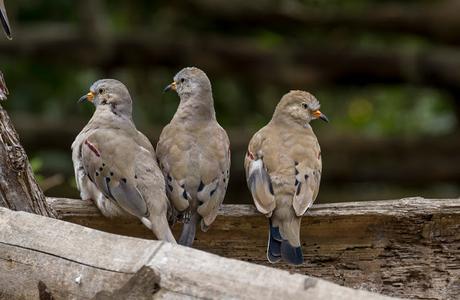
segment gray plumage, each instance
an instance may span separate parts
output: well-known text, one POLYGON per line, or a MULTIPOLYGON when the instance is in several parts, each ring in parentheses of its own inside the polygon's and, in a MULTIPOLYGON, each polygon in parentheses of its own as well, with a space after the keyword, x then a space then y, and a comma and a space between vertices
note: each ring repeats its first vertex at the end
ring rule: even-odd
POLYGON ((163 129, 157 147, 157 153, 162 171, 166 179, 168 197, 184 222, 179 244, 191 246, 195 236, 196 225, 200 223, 204 232, 216 218, 218 209, 224 199, 229 179, 230 165, 230 157, 229 140, 225 131, 218 123, 216 119, 210 81, 204 72, 196 68, 185 68, 175 75, 174 82, 166 89, 175 89, 180 97, 180 104, 171 122, 163 129))
POLYGON ((136 129, 132 119, 132 101, 127 89, 121 82, 111 79, 104 79, 96 82, 92 85, 88 94, 80 99, 92 101, 96 108, 92 118, 76 138, 72 145, 72 157, 77 185, 83 200, 93 199, 103 215, 112 218, 128 218, 137 217, 149 228, 153 231, 158 239, 176 243, 167 221, 169 202, 166 196, 164 178, 157 164, 154 148, 146 137, 136 129))

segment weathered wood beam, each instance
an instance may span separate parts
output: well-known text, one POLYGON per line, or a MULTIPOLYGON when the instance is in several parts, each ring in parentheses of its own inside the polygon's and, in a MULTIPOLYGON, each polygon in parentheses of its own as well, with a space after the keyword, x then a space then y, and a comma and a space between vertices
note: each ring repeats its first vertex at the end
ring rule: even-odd
MULTIPOLYGON (((434 200, 419 198, 409 198, 399 200, 344 203, 314 205, 307 213, 302 222, 301 237, 305 260, 305 264, 297 267, 283 264, 270 265, 267 261, 265 253, 268 227, 266 218, 258 213, 252 205, 223 205, 216 220, 207 233, 198 232, 194 247, 222 256, 267 265, 297 273, 320 277, 350 287, 361 288, 393 296, 426 299, 453 299, 460 294, 460 200, 456 199, 434 200)), ((95 207, 91 202, 71 199, 47 198, 50 204, 64 220, 112 233, 152 239, 152 234, 138 221, 109 220, 101 216, 95 207)), ((180 226, 174 226, 176 234, 180 226)))
POLYGON ((373 299, 389 299, 387 297, 360 290, 346 288, 323 280, 217 256, 205 252, 163 242, 113 235, 66 222, 22 212, 14 212, 0 207, 0 297, 10 299, 38 299, 40 294, 57 299, 232 299, 373 299))

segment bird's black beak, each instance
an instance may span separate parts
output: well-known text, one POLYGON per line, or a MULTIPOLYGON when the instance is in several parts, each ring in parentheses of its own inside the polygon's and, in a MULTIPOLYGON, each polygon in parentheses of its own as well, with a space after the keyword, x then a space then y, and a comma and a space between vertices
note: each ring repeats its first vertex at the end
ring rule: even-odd
POLYGON ((169 91, 171 90, 176 91, 177 87, 177 85, 175 81, 173 82, 164 88, 163 93, 164 91, 164 93, 169 91))
POLYGON ((0 72, 0 101, 2 100, 6 100, 9 93, 8 89, 7 88, 6 84, 4 80, 3 74, 4 73, 0 72))
POLYGON ((315 117, 320 119, 326 122, 329 122, 329 120, 326 115, 325 115, 321 112, 318 110, 317 110, 313 112, 313 114, 315 117))
POLYGON ((0 0, 0 21, 7 37, 10 39, 12 38, 11 28, 9 22, 3 0, 0 0))
POLYGON ((88 92, 87 94, 81 97, 78 101, 78 103, 81 103, 85 101, 93 102, 94 98, 94 96, 95 96, 93 92, 88 92))

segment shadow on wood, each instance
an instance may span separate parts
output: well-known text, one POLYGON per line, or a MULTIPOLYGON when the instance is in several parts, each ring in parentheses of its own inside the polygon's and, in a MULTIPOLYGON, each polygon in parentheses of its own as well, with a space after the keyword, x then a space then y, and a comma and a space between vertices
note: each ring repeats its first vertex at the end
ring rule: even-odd
MULTIPOLYGON (((302 223, 301 238, 306 264, 296 267, 283 264, 270 265, 266 260, 267 220, 250 205, 223 205, 215 222, 207 233, 198 233, 194 247, 223 256, 275 267, 297 273, 320 277, 349 287, 366 289, 388 295, 413 298, 454 299, 460 292, 460 199, 433 200, 418 198, 409 198, 401 200, 345 203, 315 205, 307 213, 302 223)), ((48 198, 48 202, 58 213, 62 219, 93 228, 117 234, 146 238, 153 238, 151 232, 138 222, 130 222, 119 220, 111 221, 101 216, 92 202, 69 199, 48 198)), ((175 226, 176 234, 180 226, 175 226)))

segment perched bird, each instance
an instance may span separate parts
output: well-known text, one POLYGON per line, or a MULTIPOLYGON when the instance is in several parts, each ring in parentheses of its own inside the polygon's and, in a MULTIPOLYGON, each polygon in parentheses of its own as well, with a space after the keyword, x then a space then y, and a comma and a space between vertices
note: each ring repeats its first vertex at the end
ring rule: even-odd
POLYGON ((11 33, 11 29, 7 15, 4 3, 4 0, 0 0, 0 21, 4 30, 5 33, 10 40, 12 37, 11 33))
POLYGON ((179 241, 181 245, 192 246, 196 231, 196 225, 200 222, 202 231, 206 231, 216 217, 218 209, 224 199, 228 183, 230 171, 230 157, 229 140, 225 131, 216 120, 211 85, 210 81, 203 71, 194 67, 183 69, 175 75, 173 83, 166 87, 164 91, 175 90, 180 98, 180 104, 172 120, 162 131, 157 147, 157 153, 160 166, 166 179, 168 197, 184 223, 179 241))
POLYGON ((95 82, 91 87, 89 93, 81 98, 78 102, 87 101, 92 102, 96 108, 92 118, 76 138, 72 145, 72 157, 77 185, 83 200, 92 199, 103 214, 108 217, 125 217, 134 216, 140 219, 147 227, 151 229, 158 239, 176 243, 169 226, 167 216, 169 201, 166 195, 164 178, 157 164, 154 148, 146 137, 136 129, 132 119, 132 100, 127 88, 119 81, 112 79, 104 79, 95 82))
POLYGON ((282 259, 291 264, 303 264, 303 257, 300 240, 300 228, 301 218, 306 211, 313 203, 318 195, 322 166, 320 146, 309 122, 318 118, 328 122, 326 116, 320 112, 320 104, 314 96, 304 91, 292 91, 283 96, 276 108, 271 121, 254 135, 250 141, 245 159, 245 167, 247 182, 256 206, 258 210, 269 218, 269 239, 267 249, 267 257, 270 262, 276 262, 282 259))

